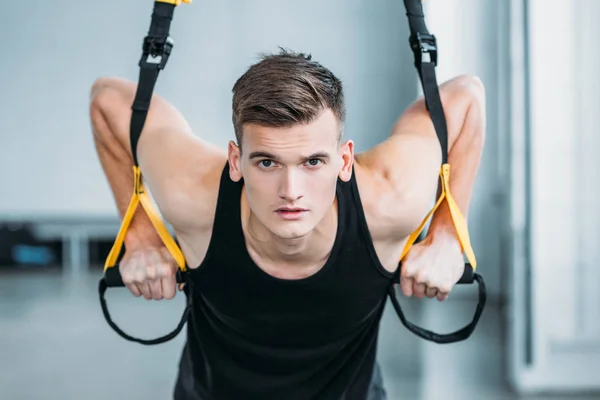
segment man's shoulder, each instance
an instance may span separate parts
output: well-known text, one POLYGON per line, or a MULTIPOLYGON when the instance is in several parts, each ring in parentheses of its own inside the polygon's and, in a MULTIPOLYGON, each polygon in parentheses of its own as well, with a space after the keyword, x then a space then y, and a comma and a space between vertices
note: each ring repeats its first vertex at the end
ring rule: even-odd
POLYGON ((430 209, 435 198, 438 182, 439 165, 436 158, 423 153, 435 152, 435 147, 427 143, 418 143, 418 139, 413 142, 410 138, 403 139, 407 147, 399 152, 393 164, 390 157, 381 157, 381 152, 389 151, 378 147, 356 155, 354 169, 361 200, 369 228, 374 240, 402 240, 417 228, 430 209))
POLYGON ((165 220, 178 232, 195 232, 207 230, 212 227, 219 191, 221 178, 227 162, 226 155, 218 152, 214 152, 210 154, 205 153, 197 158, 189 158, 180 163, 180 173, 175 176, 164 175, 154 178, 161 181, 152 185, 161 189, 153 195, 165 220))

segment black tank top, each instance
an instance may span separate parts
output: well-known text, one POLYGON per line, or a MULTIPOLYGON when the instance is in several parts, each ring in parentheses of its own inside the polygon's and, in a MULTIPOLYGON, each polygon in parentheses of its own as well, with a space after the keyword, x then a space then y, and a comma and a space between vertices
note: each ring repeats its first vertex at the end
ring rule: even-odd
POLYGON ((267 274, 254 263, 247 251, 241 223, 240 199, 243 183, 230 180, 227 165, 222 174, 212 235, 205 259, 199 267, 189 271, 191 309, 187 327, 188 338, 181 360, 179 377, 175 392, 175 399, 230 400, 365 400, 375 362, 380 320, 385 307, 388 289, 394 275, 383 268, 376 255, 367 226, 354 174, 349 182, 338 180, 336 192, 338 203, 338 222, 337 235, 329 258, 321 270, 309 277, 297 280, 283 280, 267 274))

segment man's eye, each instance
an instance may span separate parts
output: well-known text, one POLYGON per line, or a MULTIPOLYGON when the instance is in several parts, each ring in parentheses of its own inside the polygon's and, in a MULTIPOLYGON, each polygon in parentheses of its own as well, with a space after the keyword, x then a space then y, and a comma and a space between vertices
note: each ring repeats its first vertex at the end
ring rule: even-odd
POLYGON ((260 166, 267 168, 273 165, 273 162, 270 160, 261 160, 259 163, 260 166))
POLYGON ((312 166, 316 166, 320 164, 319 163, 323 162, 320 159, 310 159, 309 161, 308 159, 308 164, 312 166))

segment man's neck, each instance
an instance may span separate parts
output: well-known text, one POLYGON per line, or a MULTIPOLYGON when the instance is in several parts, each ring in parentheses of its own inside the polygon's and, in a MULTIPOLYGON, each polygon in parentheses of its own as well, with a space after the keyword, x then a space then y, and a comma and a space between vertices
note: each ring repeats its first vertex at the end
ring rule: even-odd
POLYGON ((319 268, 323 265, 329 256, 336 236, 337 228, 337 205, 334 205, 317 227, 304 237, 289 239, 283 239, 272 234, 249 212, 246 221, 246 241, 249 251, 255 255, 263 263, 281 266, 281 268, 302 270, 306 269, 319 268))

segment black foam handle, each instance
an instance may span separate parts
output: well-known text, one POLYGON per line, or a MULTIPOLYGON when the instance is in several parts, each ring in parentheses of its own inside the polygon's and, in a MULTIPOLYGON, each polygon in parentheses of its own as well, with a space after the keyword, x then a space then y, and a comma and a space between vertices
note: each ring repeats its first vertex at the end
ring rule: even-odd
POLYGON ((475 280, 475 275, 474 270, 471 265, 470 263, 465 263, 463 274, 457 284, 472 284, 475 280))
MULTIPOLYGON (((123 282, 119 269, 119 264, 115 264, 114 266, 107 269, 104 274, 104 281, 107 287, 124 287, 125 285, 123 282)), ((178 269, 176 277, 176 283, 185 283, 185 278, 182 273, 181 269, 178 269)))
MULTIPOLYGON (((470 263, 465 263, 463 273, 457 284, 472 284, 476 281, 475 272, 473 268, 470 263)), ((398 268, 394 277, 394 282, 399 284, 401 273, 401 267, 402 269, 401 262, 398 268)))

